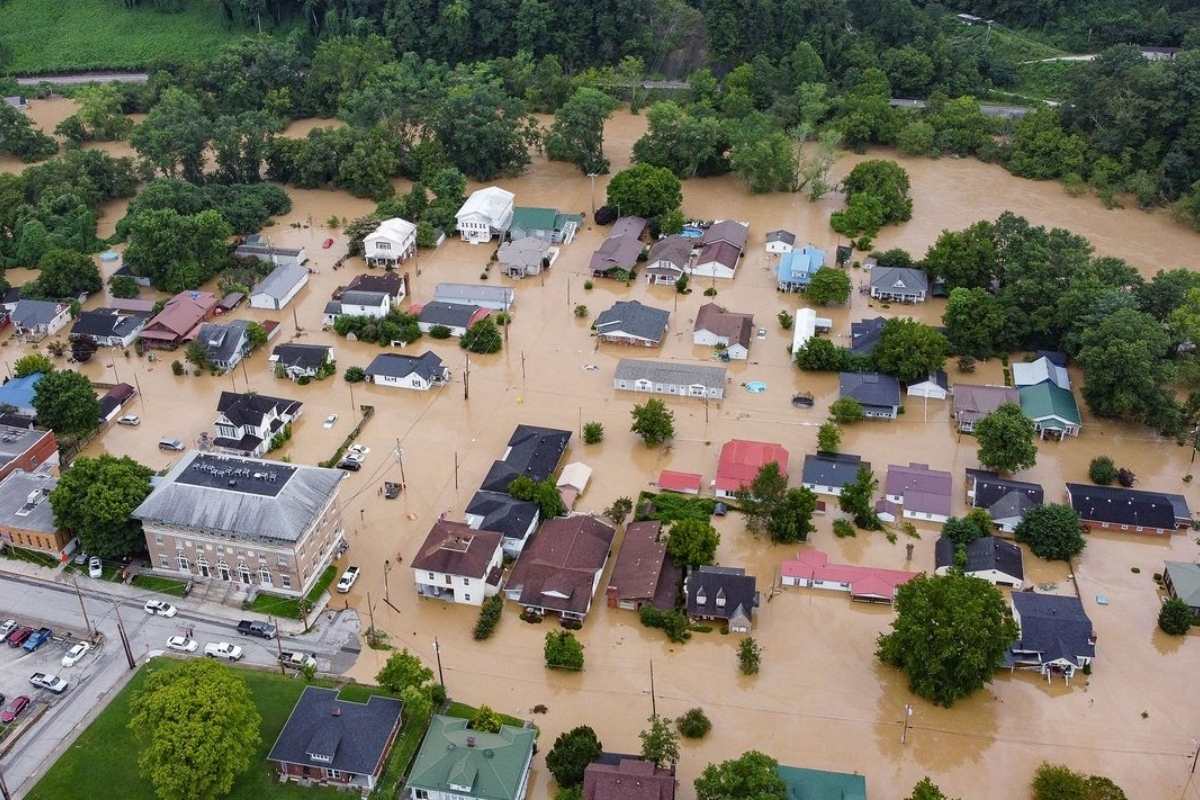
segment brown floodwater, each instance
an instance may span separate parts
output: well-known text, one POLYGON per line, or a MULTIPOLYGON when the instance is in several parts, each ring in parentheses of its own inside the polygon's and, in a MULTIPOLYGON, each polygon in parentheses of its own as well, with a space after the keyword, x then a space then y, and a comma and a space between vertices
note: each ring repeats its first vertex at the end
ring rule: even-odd
MULTIPOLYGON (((651 708, 649 669, 654 664, 657 711, 672 717, 698 705, 715 721, 708 738, 682 744, 681 798, 693 798, 692 782, 705 765, 756 747, 792 765, 866 773, 872 798, 900 800, 923 775, 932 775, 949 795, 978 800, 1025 798, 1028 778, 1043 759, 1110 776, 1135 800, 1179 797, 1188 777, 1200 713, 1200 696, 1187 690, 1200 664, 1198 637, 1168 639, 1155 629, 1158 596, 1152 578, 1165 559, 1196 560, 1194 534, 1160 537, 1094 534, 1074 573, 1099 637, 1096 671, 1067 687, 1028 675, 999 674, 986 689, 946 710, 913 697, 901 675, 876 663, 874 641, 892 622, 892 610, 851 604, 844 595, 795 589, 772 595, 778 565, 796 550, 753 537, 736 516, 720 520, 719 563, 743 566, 758 577, 764 599, 753 632, 765 650, 761 674, 747 679, 737 671, 736 637, 702 632, 678 646, 600 600, 579 635, 586 647, 586 670, 570 676, 543 669, 541 640, 553 624, 526 625, 509 603, 495 636, 480 644, 471 639, 476 610, 416 598, 407 565, 438 514, 457 517, 517 423, 579 429, 581 421, 602 421, 607 436, 599 446, 573 439, 565 461, 583 460, 596 471, 577 509, 598 512, 619 496, 637 496, 664 467, 699 472, 711 481, 721 443, 733 437, 779 441, 791 452, 793 484, 837 387, 835 376, 802 374, 789 364, 790 335, 773 318, 780 309, 796 310, 797 298, 775 293, 771 261, 762 249, 765 231, 784 226, 830 250, 836 242, 826 219, 842 202, 835 194, 816 204, 788 194, 750 196, 735 178, 687 181, 684 210, 697 217, 733 217, 751 221, 749 251, 735 281, 716 281, 718 303, 753 314, 768 338, 754 341, 748 362, 730 364, 728 398, 719 405, 670 399, 678 434, 669 446, 648 450, 629 431, 630 409, 640 397, 611 389, 612 368, 624 356, 695 360, 712 356, 690 342, 691 326, 710 281, 696 281, 693 294, 678 297, 671 288, 600 281, 585 291, 587 260, 605 232, 588 224, 546 275, 519 282, 507 346, 500 354, 471 358, 470 399, 464 401, 464 354, 454 343, 422 339, 407 351, 435 350, 454 372, 451 385, 427 393, 349 385, 339 377, 302 387, 274 378, 262 351, 225 377, 173 376, 168 354, 155 361, 106 351, 82 368, 94 380, 136 382, 143 392, 128 409, 144 418, 140 428, 111 427, 87 451, 130 455, 160 470, 174 459, 155 447, 162 435, 193 442, 211 426, 220 389, 252 390, 303 400, 304 414, 282 456, 308 464, 328 457, 353 425, 355 404, 372 404, 377 412, 358 438, 372 449, 363 472, 349 474, 341 492, 351 550, 341 564, 360 564, 364 575, 346 600, 367 616, 369 595, 377 625, 433 666, 436 635, 447 685, 454 697, 527 717, 541 703, 542 746, 531 798, 554 796, 543 758, 558 733, 583 722, 594 726, 609 751, 634 752, 651 708), (673 311, 662 352, 636 352, 597 343, 571 309, 582 302, 593 315, 626 297, 673 311), (399 448, 409 491, 393 502, 379 496, 381 481, 400 479, 399 448), (816 408, 796 411, 788 401, 795 391, 812 391, 816 408), (907 744, 900 744, 904 704, 915 706, 907 744), (749 394, 739 384, 754 379, 768 383, 765 394, 749 394), (341 415, 332 431, 320 424, 331 412, 341 415)), ((1159 214, 1105 210, 1093 199, 1068 197, 1056 184, 1028 182, 973 160, 902 160, 913 179, 914 221, 881 234, 880 246, 902 245, 921 253, 942 228, 957 228, 1008 208, 1040 224, 1064 226, 1093 239, 1099 252, 1126 257, 1146 272, 1162 266, 1192 266, 1198 237, 1159 214)), ((320 331, 321 310, 331 291, 365 268, 357 258, 334 272, 346 240, 323 221, 368 213, 374 205, 341 192, 290 190, 295 209, 267 231, 275 244, 306 246, 317 273, 289 308, 277 314, 241 308, 234 316, 281 321, 280 341, 328 342, 336 346, 339 368, 366 364, 378 349, 320 331)), ((1141 486, 1185 493, 1197 507, 1188 451, 1136 427, 1097 420, 1086 414, 1080 439, 1040 445, 1037 465, 1026 474, 1059 500, 1066 480, 1084 480, 1089 459, 1103 452, 1136 472, 1141 486)), ((881 478, 888 463, 925 462, 955 474, 955 511, 963 512, 962 469, 976 465, 974 441, 953 431, 946 402, 912 400, 900 420, 854 425, 845 431, 843 449, 871 460, 881 478)), ((890 543, 879 533, 837 540, 830 516, 818 518, 812 542, 836 560, 894 568, 931 569, 936 529, 921 524, 919 539, 890 543)), ((590 211, 590 182, 573 167, 537 158, 527 174, 500 182, 524 204, 590 211)), ((415 300, 426 300, 438 281, 477 282, 492 250, 452 241, 408 264, 415 300)), ((941 306, 873 308, 857 294, 848 308, 830 310, 836 340, 846 341, 849 320, 880 313, 937 320, 941 306)), ((609 124, 606 148, 616 170, 625 165, 645 118, 621 113, 609 124)), ((1039 561, 1026 553, 1029 578, 1055 592, 1075 593, 1068 566, 1039 561)), ((351 674, 370 681, 387 653, 365 650, 351 674)), ((1000 365, 991 361, 954 381, 999 382, 1000 365)), ((0 358, 8 364, 25 349, 7 337, 0 342, 0 358)), ((100 222, 108 230, 123 210, 114 203, 100 222)), ((835 168, 840 176, 858 158, 845 155, 835 168)), ((490 271, 488 283, 513 283, 490 271)), ((595 181, 599 203, 607 178, 595 181)))

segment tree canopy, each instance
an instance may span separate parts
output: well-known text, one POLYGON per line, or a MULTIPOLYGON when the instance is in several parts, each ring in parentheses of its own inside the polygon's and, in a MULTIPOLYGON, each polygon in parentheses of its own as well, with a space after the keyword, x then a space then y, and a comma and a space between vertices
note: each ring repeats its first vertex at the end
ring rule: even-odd
POLYGON ((558 109, 554 121, 544 141, 547 156, 553 160, 566 161, 576 164, 584 174, 602 174, 608 172, 609 163, 603 152, 603 131, 605 122, 617 107, 616 101, 598 89, 582 86, 558 109))
POLYGON ((631 412, 633 419, 631 431, 638 434, 646 445, 654 446, 674 437, 674 413, 666 407, 664 402, 653 397, 642 404, 637 404, 631 412))
POLYGON ((56 525, 77 535, 84 552, 106 558, 119 558, 142 551, 145 545, 140 522, 130 515, 150 493, 152 470, 127 457, 118 457, 105 454, 95 457, 78 456, 61 476, 49 499, 56 525))
POLYGON ((787 787, 776 771, 778 761, 758 751, 748 751, 739 757, 716 764, 709 764, 695 781, 694 786, 698 800, 787 800, 787 787))
POLYGON ((592 728, 586 725, 581 725, 559 735, 546 756, 546 765, 560 787, 572 787, 582 783, 586 766, 597 758, 603 750, 601 742, 592 728))
POLYGON ((607 205, 617 209, 621 216, 640 216, 648 219, 661 217, 680 208, 682 201, 681 183, 670 170, 644 163, 639 163, 614 175, 609 183, 607 191, 607 205))
POLYGON ((694 519, 682 519, 673 523, 670 528, 667 541, 667 553, 678 566, 685 567, 696 567, 713 563, 720 540, 720 535, 712 525, 705 521, 694 519))
POLYGON ((39 424, 52 430, 60 436, 78 437, 94 429, 99 425, 100 405, 90 381, 78 372, 63 370, 45 373, 35 387, 32 403, 36 411, 39 424))
POLYGON ((885 322, 878 344, 873 354, 875 364, 879 371, 894 376, 903 383, 917 382, 942 369, 949 350, 947 339, 941 332, 925 324, 907 318, 892 318, 885 322))
POLYGON ((1009 473, 1032 467, 1036 462, 1035 426, 1017 404, 1005 403, 975 424, 974 431, 978 444, 978 457, 981 464, 996 471, 1009 473))
POLYGON ((1082 533, 1082 526, 1078 513, 1070 505, 1050 503, 1028 509, 1014 531, 1017 541, 1028 544, 1036 556, 1054 560, 1067 560, 1079 554, 1087 544, 1082 533))

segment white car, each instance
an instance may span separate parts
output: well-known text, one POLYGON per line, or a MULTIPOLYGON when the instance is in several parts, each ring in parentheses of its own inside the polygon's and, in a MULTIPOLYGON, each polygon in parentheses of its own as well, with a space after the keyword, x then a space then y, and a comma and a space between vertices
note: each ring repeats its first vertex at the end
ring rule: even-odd
POLYGON ((345 458, 351 460, 361 463, 365 460, 366 455, 370 452, 370 448, 360 444, 354 444, 347 452, 345 458))
POLYGON ((103 567, 101 559, 94 556, 89 559, 88 566, 88 573, 91 578, 101 578, 103 575, 103 567))
POLYGON ((12 619, 6 619, 0 626, 0 643, 7 639, 8 635, 17 627, 16 621, 12 619))
POLYGON ((325 420, 322 426, 326 429, 331 429, 334 425, 338 418, 338 414, 330 414, 325 420))
POLYGON ((178 652, 191 653, 195 652, 198 648, 198 643, 194 640, 181 635, 169 637, 166 644, 167 648, 178 652))
POLYGON ((215 658, 220 658, 232 661, 237 661, 242 658, 243 652, 241 647, 227 642, 205 644, 204 652, 205 656, 215 658))
POLYGON ((139 416, 130 414, 122 416, 117 419, 117 424, 125 426, 139 426, 141 421, 139 416))
POLYGON ((172 605, 163 601, 155 600, 149 600, 144 604, 144 609, 148 614, 162 616, 170 618, 177 614, 177 609, 172 605))
POLYGON ((78 663, 91 648, 90 644, 86 642, 77 642, 62 658, 61 663, 63 667, 71 667, 78 663))
POLYGON ((340 593, 348 593, 359 577, 359 567, 351 565, 345 570, 338 582, 335 590, 340 593))

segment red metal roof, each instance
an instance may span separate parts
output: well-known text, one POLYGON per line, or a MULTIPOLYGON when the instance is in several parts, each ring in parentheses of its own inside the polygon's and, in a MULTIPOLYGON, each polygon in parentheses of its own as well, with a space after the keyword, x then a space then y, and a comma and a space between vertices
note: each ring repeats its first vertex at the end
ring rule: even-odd
POLYGON ((702 475, 693 473, 662 470, 656 484, 661 490, 688 493, 698 493, 702 483, 702 475))
POLYGON ((852 596, 877 597, 892 600, 898 587, 915 577, 917 573, 905 571, 853 565, 830 564, 825 553, 817 549, 807 548, 798 552, 796 559, 785 561, 781 564, 781 574, 786 577, 794 577, 820 581, 849 583, 852 596))
POLYGON ((717 488, 729 492, 735 491, 749 485, 753 480, 762 466, 772 462, 776 463, 784 477, 788 472, 789 452, 779 444, 733 439, 723 446, 718 465, 715 484, 717 488))

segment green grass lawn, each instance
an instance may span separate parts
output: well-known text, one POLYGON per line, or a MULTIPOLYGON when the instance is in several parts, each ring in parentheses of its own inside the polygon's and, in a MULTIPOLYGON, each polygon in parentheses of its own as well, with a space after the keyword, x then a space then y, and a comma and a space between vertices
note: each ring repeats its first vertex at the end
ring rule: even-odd
POLYGON ((247 31, 227 28, 215 0, 194 0, 178 13, 159 12, 149 8, 127 9, 115 0, 7 0, 0 4, 0 41, 11 49, 13 58, 7 69, 15 73, 38 73, 82 69, 142 68, 157 58, 183 60, 211 55, 212 51, 247 31))
POLYGON ((49 568, 54 568, 58 566, 60 562, 53 556, 47 553, 8 545, 4 548, 3 553, 4 557, 22 561, 49 568))
MULTIPOLYGON (((444 713, 447 716, 465 719, 470 719, 476 710, 475 707, 463 703, 455 702, 451 702, 444 713)), ((516 727, 524 727, 525 721, 506 714, 500 713, 500 717, 504 724, 516 727)))
POLYGON ((132 578, 132 584, 137 587, 177 597, 183 597, 187 582, 150 575, 137 575, 132 578))
MULTIPOLYGON (((300 603, 299 599, 266 593, 259 593, 252 602, 245 606, 246 609, 265 614, 293 619, 301 619, 300 603)), ((337 574, 337 566, 329 565, 305 597, 308 607, 312 608, 334 580, 337 574)))
MULTIPOLYGON (((160 657, 147 663, 49 770, 27 796, 31 800, 73 800, 81 796, 84 787, 103 787, 104 795, 129 800, 156 800, 151 784, 139 778, 136 764, 139 748, 127 725, 131 697, 154 671, 174 668, 184 662, 160 657)), ((241 669, 262 718, 261 739, 252 767, 236 781, 227 800, 345 800, 349 795, 334 789, 305 788, 292 784, 280 784, 265 759, 306 684, 301 680, 283 677, 275 673, 241 669)), ((398 737, 396 748, 411 746, 410 754, 402 761, 404 770, 424 734, 424 720, 404 727, 398 737)), ((342 693, 349 699, 362 700, 372 692, 366 687, 349 687, 342 693)), ((402 775, 390 775, 393 761, 391 757, 384 778, 391 778, 393 787, 402 775)))

